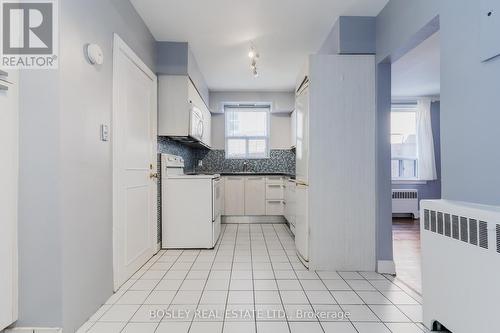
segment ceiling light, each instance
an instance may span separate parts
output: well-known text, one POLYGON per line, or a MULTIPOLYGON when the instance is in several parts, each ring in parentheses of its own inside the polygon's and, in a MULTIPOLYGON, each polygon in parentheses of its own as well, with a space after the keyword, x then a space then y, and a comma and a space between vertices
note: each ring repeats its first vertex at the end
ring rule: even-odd
POLYGON ((248 54, 249 58, 254 59, 256 57, 256 53, 254 49, 252 48, 249 52, 248 54))

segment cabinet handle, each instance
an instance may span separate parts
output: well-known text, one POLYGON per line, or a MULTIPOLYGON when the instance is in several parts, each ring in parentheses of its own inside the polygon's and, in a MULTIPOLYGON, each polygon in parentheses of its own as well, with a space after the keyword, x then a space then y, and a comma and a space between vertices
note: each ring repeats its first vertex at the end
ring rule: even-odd
POLYGON ((283 203, 283 201, 279 200, 269 200, 268 203, 283 203))
POLYGON ((272 184, 268 184, 268 187, 280 187, 280 188, 284 185, 272 184))

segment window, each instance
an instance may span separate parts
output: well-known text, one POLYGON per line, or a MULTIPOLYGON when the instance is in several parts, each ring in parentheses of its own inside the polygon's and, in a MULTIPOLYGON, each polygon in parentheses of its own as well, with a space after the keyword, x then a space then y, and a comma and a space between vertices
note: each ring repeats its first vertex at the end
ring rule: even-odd
POLYGON ((398 106, 393 105, 391 115, 391 146, 392 162, 391 167, 393 180, 418 180, 417 128, 416 106, 412 105, 398 106))
POLYGON ((269 107, 252 108, 230 107, 225 107, 226 154, 226 158, 231 159, 254 159, 269 158, 269 107))

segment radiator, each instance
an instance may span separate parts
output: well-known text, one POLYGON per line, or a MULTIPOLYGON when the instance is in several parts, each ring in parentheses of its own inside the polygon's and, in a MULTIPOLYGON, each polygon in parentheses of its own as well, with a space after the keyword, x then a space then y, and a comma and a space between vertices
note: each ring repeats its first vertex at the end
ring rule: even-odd
POLYGON ((498 332, 500 325, 499 305, 500 295, 500 207, 487 206, 442 200, 420 202, 423 219, 421 228, 423 307, 424 324, 429 328, 435 328, 434 324, 439 323, 454 333, 487 332, 498 332))
POLYGON ((392 214, 413 214, 415 219, 419 218, 418 197, 418 190, 410 189, 404 190, 406 189, 400 189, 396 190, 392 190, 392 214))

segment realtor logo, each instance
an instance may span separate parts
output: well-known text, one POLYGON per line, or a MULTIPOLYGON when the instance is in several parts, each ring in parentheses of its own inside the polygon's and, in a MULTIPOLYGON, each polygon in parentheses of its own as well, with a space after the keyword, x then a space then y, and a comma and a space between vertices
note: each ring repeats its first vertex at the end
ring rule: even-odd
POLYGON ((2 24, 1 66, 9 68, 34 69, 53 69, 57 68, 58 62, 57 52, 58 48, 58 25, 57 0, 0 0, 2 24))

